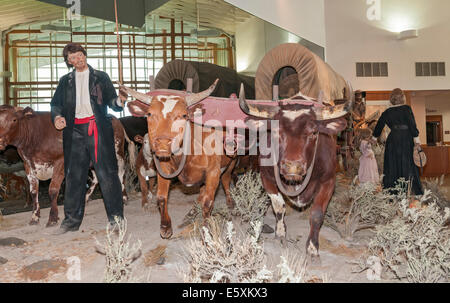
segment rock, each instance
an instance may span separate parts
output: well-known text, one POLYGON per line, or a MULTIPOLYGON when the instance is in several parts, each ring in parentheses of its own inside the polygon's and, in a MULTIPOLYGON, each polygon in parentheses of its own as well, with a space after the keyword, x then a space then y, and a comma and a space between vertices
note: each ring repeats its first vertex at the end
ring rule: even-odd
POLYGON ((14 237, 7 237, 9 238, 4 238, 0 239, 0 246, 21 246, 27 243, 27 242, 21 239, 14 237))
POLYGON ((34 281, 46 279, 50 273, 54 272, 58 272, 66 270, 68 264, 63 260, 58 259, 56 260, 43 260, 39 261, 27 266, 23 267, 19 272, 25 281, 29 280, 34 281))
POLYGON ((274 229, 270 226, 266 224, 264 224, 262 228, 262 231, 261 232, 266 234, 270 234, 274 232, 274 229))
POLYGON ((4 264, 8 262, 8 260, 0 256, 0 265, 4 264))

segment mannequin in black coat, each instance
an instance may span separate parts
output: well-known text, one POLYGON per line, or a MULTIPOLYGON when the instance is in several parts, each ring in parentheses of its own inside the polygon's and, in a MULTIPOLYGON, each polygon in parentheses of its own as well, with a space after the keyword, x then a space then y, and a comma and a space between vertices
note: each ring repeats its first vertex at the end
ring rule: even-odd
POLYGON ((397 88, 392 93, 390 99, 392 106, 383 112, 374 129, 373 136, 376 138, 380 136, 386 124, 391 131, 386 141, 384 157, 383 184, 383 188, 393 188, 398 179, 403 177, 407 180, 411 180, 411 190, 416 195, 422 195, 423 191, 420 179, 418 167, 414 164, 413 155, 414 144, 420 144, 419 137, 419 132, 417 128, 414 116, 410 106, 406 105, 406 98, 402 90, 397 88))
POLYGON ((51 111, 53 123, 58 130, 63 130, 64 168, 66 183, 64 203, 64 209, 65 217, 59 230, 55 234, 78 230, 82 222, 84 214, 86 186, 88 175, 89 166, 93 165, 98 178, 109 222, 114 224, 114 217, 123 218, 123 202, 114 145, 114 137, 111 119, 107 114, 107 106, 116 111, 123 111, 123 103, 127 98, 123 96, 118 97, 111 81, 107 74, 101 71, 95 70, 86 63, 86 52, 80 44, 70 43, 64 48, 63 55, 68 67, 74 67, 74 70, 61 78, 51 102, 51 111))

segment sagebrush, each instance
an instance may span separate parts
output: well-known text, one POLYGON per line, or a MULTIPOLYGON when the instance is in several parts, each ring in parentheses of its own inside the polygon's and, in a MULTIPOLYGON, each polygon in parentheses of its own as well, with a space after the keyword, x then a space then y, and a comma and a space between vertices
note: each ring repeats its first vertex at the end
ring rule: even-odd
POLYGON ((332 198, 329 204, 325 217, 324 224, 337 231, 341 237, 348 240, 352 240, 355 232, 365 229, 374 228, 378 225, 387 223, 394 218, 397 212, 397 207, 395 201, 408 195, 408 182, 403 179, 399 179, 394 190, 398 193, 394 195, 390 190, 382 190, 378 184, 369 183, 357 184, 354 180, 351 184, 343 185, 337 182, 337 192, 332 198))
POLYGON ((250 171, 239 177, 235 185, 230 188, 230 194, 235 203, 235 209, 233 210, 233 214, 239 216, 246 222, 253 222, 262 221, 270 203, 269 197, 263 187, 260 175, 258 172, 250 171))
POLYGON ((136 282, 132 274, 132 263, 141 256, 141 241, 139 240, 132 245, 129 242, 129 237, 126 237, 127 229, 127 223, 126 219, 120 219, 115 216, 115 226, 110 226, 109 222, 106 228, 106 241, 104 245, 102 245, 96 240, 98 245, 96 248, 98 252, 104 254, 106 258, 106 266, 104 274, 104 282, 108 283, 129 282, 136 282))
POLYGON ((375 237, 369 242, 369 254, 379 256, 384 268, 398 279, 413 282, 450 282, 450 231, 449 227, 446 223, 450 216, 450 209, 447 208, 443 211, 438 207, 436 201, 424 203, 430 199, 431 192, 426 190, 419 204, 411 205, 409 199, 402 199, 398 206, 401 216, 395 218, 387 224, 377 226, 375 237))
POLYGON ((200 238, 192 237, 186 246, 182 256, 187 267, 179 270, 180 274, 185 282, 193 283, 210 282, 237 283, 261 283, 265 282, 290 283, 308 282, 307 275, 307 258, 297 251, 285 249, 281 255, 279 265, 271 266, 264 251, 264 245, 258 240, 261 230, 262 223, 259 221, 250 223, 254 233, 248 233, 236 230, 232 222, 218 222, 210 218, 209 227, 203 226, 200 238))

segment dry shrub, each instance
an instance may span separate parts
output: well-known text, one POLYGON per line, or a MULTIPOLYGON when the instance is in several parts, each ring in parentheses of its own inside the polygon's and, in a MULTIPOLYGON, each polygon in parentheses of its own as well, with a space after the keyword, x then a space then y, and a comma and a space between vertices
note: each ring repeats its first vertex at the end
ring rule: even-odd
POLYGON ((450 208, 450 202, 448 198, 448 193, 447 188, 442 187, 443 183, 444 185, 444 180, 445 176, 443 175, 439 178, 429 179, 425 179, 422 183, 423 187, 430 190, 431 191, 430 196, 431 199, 436 202, 437 206, 438 206, 442 209, 444 209, 448 207, 450 208))
POLYGON ((341 237, 347 240, 352 240, 355 233, 364 229, 373 228, 379 224, 384 224, 390 221, 397 214, 397 207, 394 201, 399 198, 406 197, 406 188, 408 183, 401 178, 397 183, 396 189, 399 195, 393 195, 387 190, 380 190, 379 186, 372 183, 356 184, 354 181, 347 189, 343 188, 333 197, 329 204, 325 217, 324 224, 337 231, 341 237))
POLYGON ((230 192, 231 196, 235 203, 235 207, 233 214, 241 217, 244 222, 253 222, 262 221, 265 214, 270 204, 269 196, 268 196, 263 187, 259 172, 248 171, 246 174, 239 176, 238 180, 235 185, 231 187, 230 192))
POLYGON ((182 256, 189 269, 179 269, 179 273, 183 278, 185 282, 194 283, 211 282, 240 283, 244 282, 253 283, 273 282, 278 283, 297 283, 327 281, 327 278, 319 279, 308 277, 307 268, 307 258, 296 250, 284 250, 281 256, 280 261, 275 270, 271 269, 264 250, 263 244, 258 241, 261 230, 262 222, 250 222, 254 233, 245 233, 240 230, 236 231, 232 222, 220 222, 210 219, 208 228, 203 226, 199 237, 190 237, 182 256))
POLYGON ((131 246, 129 242, 129 237, 126 237, 127 227, 127 222, 125 218, 122 220, 117 217, 114 218, 116 223, 112 228, 108 222, 106 229, 106 243, 102 246, 96 238, 97 243, 96 250, 100 253, 105 255, 106 259, 106 267, 104 275, 104 282, 108 283, 131 282, 136 282, 132 275, 132 268, 131 266, 134 261, 140 257, 141 253, 141 240, 131 246))
POLYGON ((209 228, 202 226, 201 238, 191 238, 186 247, 183 257, 189 265, 189 269, 179 271, 185 282, 224 282, 229 283, 252 282, 267 282, 272 278, 272 274, 266 267, 266 258, 263 247, 258 241, 261 230, 261 223, 259 222, 252 225, 255 235, 253 236, 239 232, 238 236, 231 221, 221 223, 211 218, 208 223, 209 228), (225 225, 224 228, 220 225, 225 225))
POLYGON ((161 264, 159 263, 166 258, 166 254, 165 254, 167 246, 165 245, 158 245, 155 249, 148 251, 144 256, 144 262, 145 266, 149 267, 157 264, 161 264))
POLYGON ((421 206, 411 208, 408 198, 402 199, 398 206, 402 216, 397 217, 387 224, 376 227, 376 234, 369 244, 369 254, 379 257, 384 268, 398 279, 405 279, 410 282, 450 282, 450 231, 449 227, 444 225, 450 216, 450 208, 447 208, 443 211, 438 207, 436 202, 434 201, 425 206, 424 202, 430 200, 431 192, 427 189, 420 201, 421 206))
MULTIPOLYGON (((259 173, 251 171, 238 177, 236 184, 231 186, 230 191, 231 196, 235 203, 235 207, 231 212, 225 203, 216 202, 212 211, 211 216, 219 220, 230 220, 232 215, 240 217, 245 222, 251 222, 262 221, 265 214, 270 204, 269 202, 269 198, 262 185, 262 182, 259 173)), ((189 212, 184 216, 182 223, 177 227, 182 228, 194 223, 203 221, 202 210, 199 203, 195 203, 189 212)))
POLYGON ((276 282, 281 283, 304 283, 308 281, 307 276, 307 259, 302 255, 295 252, 293 253, 286 250, 283 253, 280 258, 280 264, 277 265, 278 271, 276 282))
MULTIPOLYGON (((186 214, 178 228, 183 228, 188 226, 192 224, 197 224, 203 221, 202 209, 199 203, 195 202, 190 211, 186 214)), ((216 202, 211 213, 211 217, 213 217, 219 220, 224 219, 228 220, 232 218, 229 210, 225 203, 216 202)))

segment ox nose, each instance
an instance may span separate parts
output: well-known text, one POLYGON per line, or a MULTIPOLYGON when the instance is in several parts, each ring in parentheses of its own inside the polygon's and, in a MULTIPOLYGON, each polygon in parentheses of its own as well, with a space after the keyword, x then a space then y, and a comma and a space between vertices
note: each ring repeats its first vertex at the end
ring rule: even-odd
POLYGON ((156 138, 155 141, 155 154, 159 157, 169 157, 172 153, 171 147, 172 139, 168 138, 156 138))
POLYGON ((302 176, 306 174, 306 164, 305 162, 296 160, 297 161, 287 160, 282 160, 280 164, 281 172, 283 175, 288 176, 302 176))

